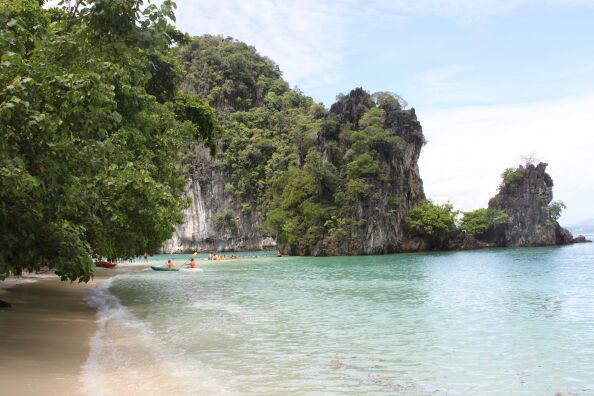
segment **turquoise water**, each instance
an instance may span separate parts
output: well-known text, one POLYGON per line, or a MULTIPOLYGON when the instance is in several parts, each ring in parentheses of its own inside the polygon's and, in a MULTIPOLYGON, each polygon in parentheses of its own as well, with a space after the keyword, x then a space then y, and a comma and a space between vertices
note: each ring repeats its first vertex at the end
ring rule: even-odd
MULTIPOLYGON (((464 252, 328 258, 270 257, 220 262, 199 261, 203 273, 160 273, 149 270, 120 274, 94 298, 99 306, 103 333, 97 335, 87 367, 88 375, 114 359, 140 376, 168 371, 176 379, 170 383, 158 382, 162 392, 181 394, 312 395, 364 395, 387 394, 418 395, 541 395, 594 395, 594 248, 591 243, 557 248, 499 249, 464 252)), ((89 385, 89 394, 111 383, 113 395, 118 393, 110 377, 89 385)), ((190 255, 175 257, 181 263, 190 255)))

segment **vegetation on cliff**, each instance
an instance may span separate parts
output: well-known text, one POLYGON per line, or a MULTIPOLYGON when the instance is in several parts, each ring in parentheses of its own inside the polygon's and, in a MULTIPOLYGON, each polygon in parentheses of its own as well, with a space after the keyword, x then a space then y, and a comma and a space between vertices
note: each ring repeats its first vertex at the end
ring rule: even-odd
POLYGON ((498 194, 489 201, 489 208, 502 211, 506 214, 508 220, 499 230, 497 234, 491 236, 491 240, 502 246, 534 246, 564 244, 573 242, 573 237, 570 232, 562 228, 557 221, 565 205, 560 201, 553 201, 553 181, 551 177, 546 171, 547 163, 534 164, 529 162, 514 169, 507 169, 502 175, 502 180, 498 194))
POLYGON ((420 239, 425 242, 423 246, 427 249, 442 249, 471 248, 493 246, 532 246, 562 244, 572 242, 573 238, 569 232, 560 227, 557 221, 565 205, 560 201, 552 201, 552 190, 553 182, 550 176, 545 172, 546 164, 542 163, 537 165, 527 164, 516 169, 508 168, 501 175, 502 180, 499 186, 499 192, 489 203, 489 207, 462 213, 453 209, 451 204, 438 205, 425 200, 408 212, 406 222, 411 237, 420 239))
POLYGON ((493 230, 499 226, 507 223, 508 219, 507 215, 503 211, 499 210, 485 208, 481 208, 473 211, 464 212, 462 219, 460 221, 459 229, 465 234, 479 237, 493 230))
POLYGON ((174 3, 167 0, 159 7, 152 5, 142 8, 142 1, 125 0, 73 2, 62 2, 60 7, 44 9, 39 0, 0 0, 0 196, 0 278, 23 269, 36 270, 43 266, 53 267, 62 279, 87 281, 93 272, 91 254, 113 257, 126 257, 157 250, 171 234, 174 224, 181 221, 180 210, 188 203, 183 194, 185 183, 182 160, 191 143, 201 138, 210 149, 215 148, 220 127, 211 108, 199 99, 180 94, 178 86, 182 76, 171 49, 172 44, 182 42, 187 38, 172 27, 174 3))
POLYGON ((424 238, 428 240, 429 244, 432 248, 444 248, 452 237, 458 231, 456 221, 456 217, 459 212, 453 209, 453 205, 449 203, 441 204, 436 204, 429 200, 425 200, 420 203, 409 211, 406 218, 406 225, 411 236, 424 238))
MULTIPOLYGON (((298 164, 298 154, 294 149, 294 140, 319 126, 324 112, 323 107, 299 92, 288 87, 276 65, 268 59, 259 55, 254 48, 230 38, 203 36, 194 38, 178 51, 178 56, 186 72, 182 87, 186 93, 205 99, 215 110, 226 132, 219 142, 221 149, 214 166, 223 170, 226 176, 225 191, 234 198, 235 208, 245 213, 257 210, 262 217, 267 213, 271 195, 270 186, 292 165, 298 164)), ((195 167, 200 168, 211 164, 195 163, 195 167)))
POLYGON ((535 246, 565 244, 576 241, 570 233, 559 225, 557 221, 565 205, 562 201, 552 201, 553 195, 552 191, 553 181, 549 174, 545 172, 547 164, 541 163, 537 165, 528 163, 515 169, 509 168, 502 173, 497 195, 490 200, 489 207, 462 213, 453 209, 452 204, 437 205, 430 201, 424 201, 409 211, 406 218, 406 222, 410 238, 418 242, 413 245, 417 249, 421 248, 430 250, 506 246, 535 246))
MULTIPOLYGON (((394 189, 395 180, 396 159, 403 156, 407 143, 404 139, 386 127, 386 112, 399 112, 410 116, 410 111, 402 110, 395 99, 388 103, 374 100, 361 90, 350 92, 348 98, 362 97, 369 100, 360 111, 360 118, 346 121, 340 119, 341 114, 330 113, 326 116, 321 130, 312 137, 314 144, 301 151, 303 159, 301 168, 290 168, 274 185, 272 207, 265 225, 276 234, 279 242, 288 245, 292 251, 308 254, 317 251, 322 243, 324 253, 339 253, 347 251, 359 234, 368 228, 370 219, 366 209, 387 207, 382 217, 394 219, 400 210, 401 198, 394 189)), ((343 98, 340 104, 349 99, 343 98)), ((420 139, 422 134, 418 131, 420 139)))
POLYGON ((259 55, 254 48, 230 38, 203 36, 194 38, 177 53, 186 72, 182 86, 185 92, 207 100, 215 109, 227 133, 220 139, 221 151, 213 163, 197 162, 194 174, 202 175, 200 184, 225 185, 223 194, 219 185, 211 188, 220 203, 213 222, 222 240, 229 234, 241 239, 245 222, 255 226, 260 234, 273 236, 283 251, 292 254, 315 255, 384 253, 412 249, 443 249, 479 246, 502 246, 513 242, 502 237, 505 230, 523 224, 522 213, 512 210, 515 201, 524 201, 524 207, 532 206, 543 215, 529 221, 554 226, 563 206, 561 202, 550 203, 550 176, 543 174, 538 178, 545 184, 536 186, 537 194, 525 195, 529 179, 522 169, 507 169, 503 174, 499 191, 512 197, 505 204, 463 213, 456 210, 449 204, 439 205, 425 199, 417 165, 418 156, 425 141, 413 108, 406 109, 400 96, 385 92, 370 94, 359 88, 337 97, 337 101, 327 110, 283 81, 278 67, 270 60, 259 55), (219 173, 214 174, 205 168, 217 169, 219 173), (412 239, 421 243, 407 244, 412 239))
MULTIPOLYGON (((352 254, 368 252, 387 252, 390 248, 397 249, 403 213, 424 196, 416 162, 424 140, 421 128, 413 110, 402 109, 400 97, 384 92, 371 95, 360 88, 340 97, 329 111, 283 81, 278 67, 268 59, 258 55, 254 48, 230 38, 204 36, 193 38, 190 43, 179 50, 179 57, 187 74, 182 85, 185 92, 205 99, 214 107, 226 131, 221 140, 221 150, 213 166, 220 169, 225 178, 225 194, 233 197, 230 207, 222 208, 215 217, 216 223, 233 222, 229 209, 235 212, 238 220, 254 211, 262 233, 274 236, 282 248, 293 254, 352 254), (366 250, 365 246, 355 246, 362 237, 376 240, 378 245, 366 250), (387 244, 389 228, 395 230, 396 240, 387 244), (410 192, 404 202, 405 192, 410 192)), ((197 169, 206 166, 198 162, 197 169)))

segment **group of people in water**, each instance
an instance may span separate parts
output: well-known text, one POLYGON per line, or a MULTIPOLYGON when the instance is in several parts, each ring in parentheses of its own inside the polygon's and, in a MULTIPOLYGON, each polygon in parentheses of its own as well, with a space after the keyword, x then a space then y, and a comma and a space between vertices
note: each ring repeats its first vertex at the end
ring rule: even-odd
MULTIPOLYGON (((238 259, 239 257, 235 255, 219 255, 210 253, 205 260, 212 261, 216 261, 231 260, 238 259)), ((196 260, 192 257, 187 261, 183 264, 188 268, 193 268, 191 269, 197 268, 196 260)), ((172 259, 167 260, 167 268, 175 268, 175 264, 174 264, 172 259)), ((257 255, 251 256, 243 255, 241 258, 244 259, 257 259, 258 257, 257 255)), ((144 260, 148 263, 148 254, 145 253, 144 260)))
MULTIPOLYGON (((231 254, 231 255, 218 254, 214 253, 209 253, 208 257, 203 260, 212 261, 219 261, 232 260, 239 259, 240 257, 236 255, 231 254)), ((120 263, 128 261, 131 262, 135 261, 135 258, 118 259, 116 258, 108 258, 106 262, 113 263, 120 263)), ((189 268, 196 268, 196 261, 193 256, 183 265, 189 268)), ((143 260, 145 263, 149 263, 149 254, 145 251, 143 255, 143 260)), ((241 259, 256 259, 259 257, 256 255, 250 256, 246 255, 242 255, 241 259)), ((172 259, 167 260, 167 268, 174 268, 175 266, 172 259)), ((277 253, 277 257, 282 257, 282 253, 277 253)), ((196 250, 193 255, 197 254, 196 250)))
MULTIPOLYGON (((226 255, 209 254, 207 260, 212 261, 217 261, 238 259, 239 257, 235 255, 226 256, 226 255)), ((251 257, 244 255, 243 254, 242 259, 247 259, 251 257)), ((259 257, 255 255, 251 258, 255 259, 259 257)))

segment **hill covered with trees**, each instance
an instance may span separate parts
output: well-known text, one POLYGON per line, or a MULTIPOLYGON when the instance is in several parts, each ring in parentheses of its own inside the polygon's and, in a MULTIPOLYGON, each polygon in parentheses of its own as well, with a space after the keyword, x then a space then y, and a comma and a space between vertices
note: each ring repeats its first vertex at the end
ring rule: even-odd
POLYGON ((406 109, 398 95, 385 92, 369 93, 360 88, 338 96, 336 102, 328 110, 285 82, 277 65, 257 53, 256 49, 234 39, 215 36, 193 37, 190 42, 179 49, 177 55, 185 72, 182 86, 185 93, 205 100, 213 107, 226 132, 220 140, 220 152, 212 159, 199 144, 193 151, 187 193, 194 204, 183 213, 184 221, 164 247, 165 251, 216 250, 250 250, 276 246, 285 253, 304 255, 367 254, 406 251, 568 243, 573 239, 556 223, 562 204, 548 205, 552 198, 552 182, 535 182, 550 180, 542 165, 505 171, 501 194, 490 207, 462 214, 449 204, 439 205, 425 199, 417 162, 425 139, 414 109, 406 109), (516 197, 508 179, 525 180, 529 182, 516 197), (521 207, 532 207, 530 213, 524 213, 521 207), (511 199, 500 198, 504 191, 511 199), (539 232, 529 238, 530 230, 539 232), (524 204, 514 206, 519 199, 524 204))
POLYGON ((404 109, 397 96, 384 92, 371 95, 360 88, 338 98, 329 111, 286 83, 282 78, 278 66, 268 59, 259 55, 254 48, 230 38, 203 36, 194 38, 177 53, 186 73, 182 85, 184 92, 204 99, 214 108, 226 133, 220 141, 220 153, 210 160, 201 146, 195 150, 188 192, 195 204, 185 212, 186 223, 180 227, 166 249, 190 250, 195 247, 218 250, 259 248, 275 239, 285 252, 293 254, 365 254, 398 251, 403 243, 403 217, 407 210, 424 198, 417 162, 424 140, 421 127, 413 109, 404 109))

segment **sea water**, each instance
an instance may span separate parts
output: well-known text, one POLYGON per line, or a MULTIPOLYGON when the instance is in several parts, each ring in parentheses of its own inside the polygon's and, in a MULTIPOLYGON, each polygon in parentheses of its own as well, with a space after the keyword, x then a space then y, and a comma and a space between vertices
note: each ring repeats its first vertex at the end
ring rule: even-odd
MULTIPOLYGON (((226 261, 204 261, 200 254, 197 262, 204 272, 156 272, 149 269, 121 274, 95 288, 88 302, 98 309, 98 330, 91 342, 91 352, 82 374, 88 395, 146 394, 205 395, 227 394, 260 395, 556 395, 594 395, 594 248, 591 243, 563 247, 500 249, 460 252, 324 258, 267 256, 226 261)), ((190 255, 177 255, 174 260, 181 265, 190 255)), ((152 258, 164 263, 168 256, 152 258)))

